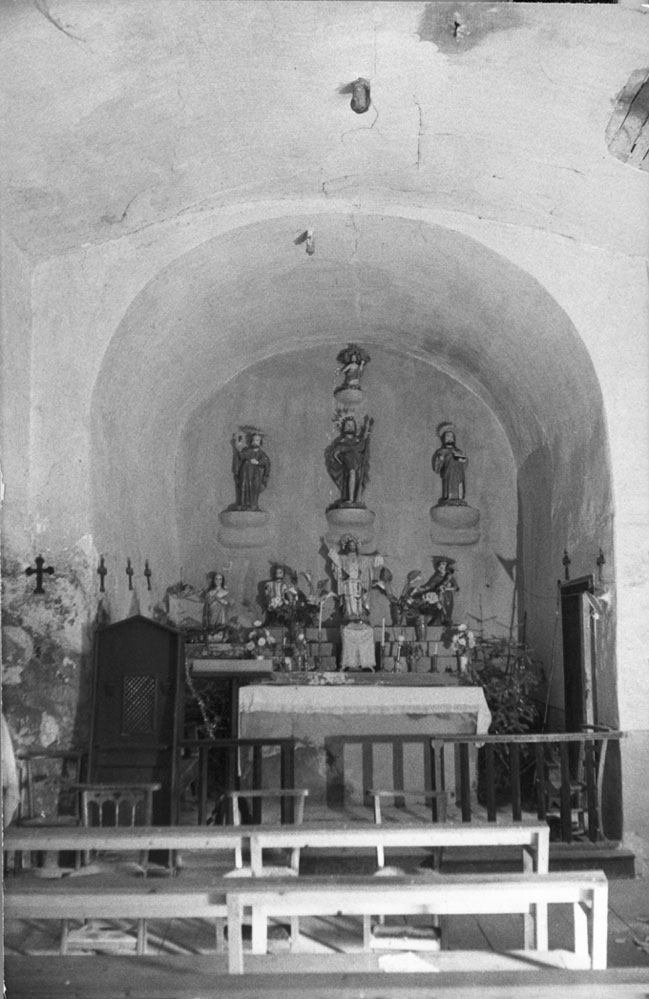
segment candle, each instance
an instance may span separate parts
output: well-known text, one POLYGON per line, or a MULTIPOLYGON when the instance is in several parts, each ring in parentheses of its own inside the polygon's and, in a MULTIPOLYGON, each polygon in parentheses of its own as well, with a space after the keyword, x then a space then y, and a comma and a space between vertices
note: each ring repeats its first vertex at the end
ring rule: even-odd
POLYGON ((319 639, 321 638, 322 624, 323 611, 323 607, 324 601, 321 600, 319 607, 319 621, 318 623, 319 639))
POLYGON ((383 647, 385 644, 385 620, 383 617, 382 622, 381 644, 383 647))

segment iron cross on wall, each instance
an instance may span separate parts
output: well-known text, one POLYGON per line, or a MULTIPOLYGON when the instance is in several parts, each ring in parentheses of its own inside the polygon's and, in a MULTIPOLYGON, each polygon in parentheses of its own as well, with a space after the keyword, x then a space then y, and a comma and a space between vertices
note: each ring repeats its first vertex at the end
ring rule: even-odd
POLYGON ((44 574, 52 575, 55 571, 52 566, 44 567, 45 559, 40 555, 35 558, 36 568, 30 566, 26 568, 25 573, 28 577, 35 574, 36 576, 36 586, 33 592, 36 594, 44 594, 45 592, 42 584, 44 574))

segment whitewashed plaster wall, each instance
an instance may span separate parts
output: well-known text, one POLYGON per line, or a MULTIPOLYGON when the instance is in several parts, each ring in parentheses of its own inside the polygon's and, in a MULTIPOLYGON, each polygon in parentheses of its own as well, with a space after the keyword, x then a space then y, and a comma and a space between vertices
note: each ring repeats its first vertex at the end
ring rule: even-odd
MULTIPOLYGON (((567 314, 589 352, 601 389, 611 448, 614 547, 605 567, 614 583, 620 726, 635 733, 623 748, 626 835, 649 844, 649 822, 644 785, 649 697, 649 391, 647 331, 647 177, 610 159, 602 140, 612 101, 632 71, 644 64, 649 22, 634 10, 508 4, 504 30, 478 36, 479 44, 456 55, 435 40, 427 4, 302 4, 299 21, 293 4, 259 4, 224 23, 216 4, 141 3, 128 31, 118 4, 58 4, 60 23, 94 44, 79 45, 36 14, 18 26, 24 44, 4 60, 3 89, 23 112, 27 91, 31 126, 13 149, 10 180, 20 177, 25 196, 6 205, 3 302, 5 359, 3 466, 6 480, 3 544, 15 568, 33 557, 35 547, 54 560, 79 542, 93 564, 89 431, 93 388, 106 351, 130 304, 154 277, 184 253, 223 232, 289 214, 309 223, 332 210, 353 220, 364 213, 418 219, 468 235, 537 279, 567 314), (360 74, 371 76, 376 115, 355 119, 335 88, 360 74), (168 120, 186 122, 169 155, 168 120), (140 136, 149 142, 148 157, 137 163, 140 136), (34 193, 49 184, 58 195, 40 200, 34 193), (24 86, 34 72, 41 80, 41 93, 24 86), (53 91, 58 96, 57 115, 45 96, 53 91), (270 87, 264 53, 274 61, 270 87), (92 127, 104 136, 91 149, 92 127), (99 73, 98 52, 111 62, 99 73), (139 129, 129 107, 142 112, 139 129), (192 122, 189 109, 202 107, 192 122)), ((188 410, 167 424, 166 446, 175 453, 188 410)), ((116 617, 128 612, 131 598, 119 584, 110 595, 116 617)), ((593 570, 589 551, 573 556, 572 575, 593 570)), ((133 433, 147 412, 139 399, 133 433)), ((151 496, 152 516, 163 499, 151 496)), ((116 388, 115 402, 130 403, 116 388)))

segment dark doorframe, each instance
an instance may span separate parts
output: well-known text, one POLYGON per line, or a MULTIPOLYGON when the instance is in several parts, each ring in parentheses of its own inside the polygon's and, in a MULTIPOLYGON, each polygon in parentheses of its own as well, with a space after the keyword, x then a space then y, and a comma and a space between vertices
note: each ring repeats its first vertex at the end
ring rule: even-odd
POLYGON ((559 583, 561 597, 564 691, 565 730, 569 732, 579 732, 583 725, 597 725, 597 701, 595 685, 596 669, 596 649, 593 607, 588 595, 594 592, 593 577, 589 575, 577 579, 559 583))

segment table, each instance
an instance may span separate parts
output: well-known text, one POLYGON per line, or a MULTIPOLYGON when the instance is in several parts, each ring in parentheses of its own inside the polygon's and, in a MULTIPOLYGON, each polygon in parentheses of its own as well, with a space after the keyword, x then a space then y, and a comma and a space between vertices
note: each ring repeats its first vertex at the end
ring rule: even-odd
POLYGON ((487 732, 491 719, 482 687, 381 684, 379 674, 375 684, 347 682, 346 674, 333 674, 337 681, 310 685, 254 684, 241 689, 239 701, 239 730, 242 737, 288 737, 297 740, 295 775, 296 786, 309 788, 309 804, 323 804, 337 810, 351 804, 365 804, 367 787, 403 787, 403 774, 408 773, 408 786, 426 786, 426 747, 436 735, 487 732))

